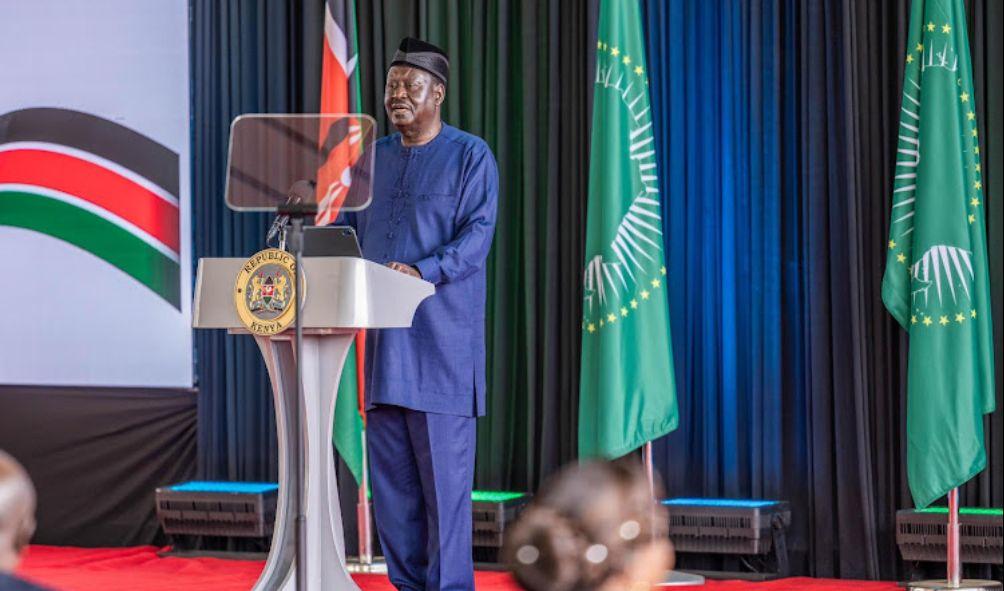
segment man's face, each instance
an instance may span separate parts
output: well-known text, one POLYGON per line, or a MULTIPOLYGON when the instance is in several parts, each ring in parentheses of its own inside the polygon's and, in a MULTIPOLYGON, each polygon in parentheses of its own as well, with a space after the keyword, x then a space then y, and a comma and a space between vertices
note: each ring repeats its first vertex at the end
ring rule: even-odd
POLYGON ((443 85, 429 73, 420 69, 404 66, 393 66, 388 72, 384 98, 385 108, 391 123, 400 130, 411 128, 420 129, 431 125, 439 119, 438 107, 446 96, 443 85))

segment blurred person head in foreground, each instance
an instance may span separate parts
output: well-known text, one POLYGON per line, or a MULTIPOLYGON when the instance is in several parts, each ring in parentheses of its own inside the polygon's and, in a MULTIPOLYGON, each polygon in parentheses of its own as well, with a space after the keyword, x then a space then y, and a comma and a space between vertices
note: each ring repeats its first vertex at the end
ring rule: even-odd
POLYGON ((10 455, 0 449, 0 573, 11 573, 19 563, 22 552, 34 532, 35 526, 35 492, 32 483, 23 467, 10 455))
POLYGON ((637 466, 608 462, 592 462, 565 469, 548 482, 507 535, 503 553, 512 573, 521 585, 530 591, 646 591, 661 580, 674 563, 673 548, 667 536, 668 523, 665 509, 653 499, 645 473, 637 466))

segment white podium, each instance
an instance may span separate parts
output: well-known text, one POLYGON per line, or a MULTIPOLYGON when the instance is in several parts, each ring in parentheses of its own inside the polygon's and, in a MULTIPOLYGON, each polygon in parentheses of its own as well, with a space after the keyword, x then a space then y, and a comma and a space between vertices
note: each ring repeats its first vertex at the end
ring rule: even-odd
MULTIPOLYGON (((300 315, 303 328, 302 375, 303 382, 302 419, 305 479, 303 504, 306 521, 306 547, 303 552, 308 590, 358 590, 347 572, 343 530, 333 452, 333 422, 338 385, 346 356, 358 328, 408 328, 419 303, 436 292, 432 284, 359 258, 309 257, 303 259, 305 286, 300 315)), ((279 493, 275 525, 270 552, 254 591, 294 590, 295 512, 290 493, 293 480, 292 436, 289 423, 296 396, 296 364, 293 328, 273 336, 254 336, 268 369, 275 403, 279 458, 279 493)), ((241 323, 234 306, 235 279, 246 259, 234 258, 206 258, 199 261, 193 310, 193 327, 208 329, 226 329, 233 334, 250 334, 241 323)))

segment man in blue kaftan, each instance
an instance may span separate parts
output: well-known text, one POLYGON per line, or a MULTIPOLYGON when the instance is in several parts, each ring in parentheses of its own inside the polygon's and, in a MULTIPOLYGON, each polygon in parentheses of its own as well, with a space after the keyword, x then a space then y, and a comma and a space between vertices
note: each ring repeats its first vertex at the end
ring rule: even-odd
POLYGON ((366 344, 367 436, 376 524, 392 582, 400 590, 473 590, 471 495, 474 474, 475 418, 485 414, 485 342, 486 260, 494 234, 497 204, 498 174, 493 154, 483 140, 441 122, 440 109, 445 96, 449 65, 447 56, 435 46, 413 39, 404 39, 390 66, 385 92, 385 109, 397 132, 376 142, 372 205, 353 218, 365 258, 434 283, 437 292, 419 306, 411 328, 369 331, 366 344))

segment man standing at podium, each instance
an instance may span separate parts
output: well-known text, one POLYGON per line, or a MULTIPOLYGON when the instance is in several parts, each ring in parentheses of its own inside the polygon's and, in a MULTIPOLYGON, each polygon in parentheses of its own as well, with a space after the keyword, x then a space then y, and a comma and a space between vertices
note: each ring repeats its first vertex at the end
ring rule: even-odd
POLYGON ((485 342, 486 260, 494 234, 499 176, 494 158, 485 141, 441 122, 441 111, 449 76, 449 58, 440 48, 417 39, 404 38, 387 72, 384 102, 387 116, 399 132, 377 141, 372 204, 353 219, 365 258, 435 284, 437 293, 419 306, 411 328, 369 331, 366 345, 367 435, 376 523, 392 583, 401 590, 473 590, 471 498, 474 470, 476 417, 485 414, 485 342))

